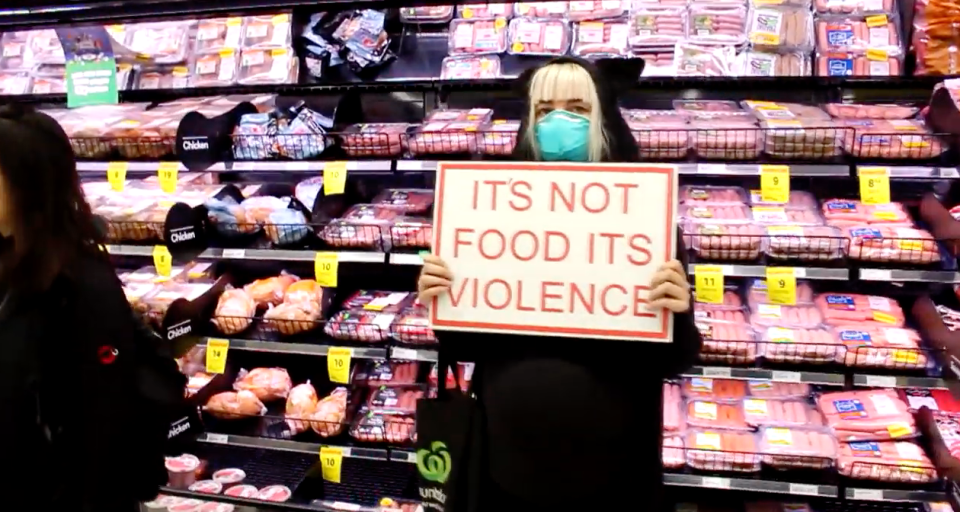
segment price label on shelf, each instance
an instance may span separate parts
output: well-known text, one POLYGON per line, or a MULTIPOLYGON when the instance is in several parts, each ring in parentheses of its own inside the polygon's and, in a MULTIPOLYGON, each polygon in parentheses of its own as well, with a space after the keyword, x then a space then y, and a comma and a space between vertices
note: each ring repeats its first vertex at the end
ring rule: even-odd
POLYGON ((722 267, 718 266, 697 265, 694 270, 695 274, 695 286, 696 300, 699 302, 713 304, 722 304, 724 292, 724 277, 722 267))
POLYGON ((118 192, 122 192, 124 188, 128 164, 127 162, 109 162, 107 168, 107 174, 108 182, 113 190, 118 192))
POLYGON ((341 483, 341 472, 343 456, 343 452, 341 448, 322 446, 320 452, 320 456, 322 471, 322 476, 324 480, 334 483, 341 483))
POLYGON ((340 347, 330 347, 327 356, 329 380, 334 383, 349 384, 350 368, 350 364, 353 353, 352 348, 340 347))
POLYGON ((767 291, 769 301, 773 304, 788 305, 796 305, 796 280, 794 268, 784 267, 767 267, 766 271, 767 291))
POLYGON ((861 167, 859 171, 860 192, 861 200, 864 204, 885 204, 890 202, 889 168, 883 167, 861 167))
POLYGON ((206 369, 207 373, 216 374, 224 374, 229 348, 229 340, 225 339, 211 338, 207 340, 206 349, 206 369))
POLYGON ((337 287, 338 265, 338 254, 331 252, 317 252, 315 258, 315 277, 317 282, 320 286, 333 288, 337 287))
POLYGON ((169 250, 166 246, 159 245, 154 248, 152 255, 155 267, 158 275, 162 277, 169 277, 172 269, 172 256, 169 250))
POLYGON ((343 161, 337 161, 333 162, 325 162, 323 170, 323 181, 324 195, 330 195, 343 194, 345 189, 345 183, 347 175, 347 163, 343 161))
POLYGON ((761 191, 761 200, 765 203, 771 203, 784 204, 789 201, 790 187, 790 180, 789 167, 785 165, 760 165, 761 191))
POLYGON ((179 162, 161 162, 158 169, 158 177, 161 188, 165 193, 174 193, 177 187, 179 166, 179 162))

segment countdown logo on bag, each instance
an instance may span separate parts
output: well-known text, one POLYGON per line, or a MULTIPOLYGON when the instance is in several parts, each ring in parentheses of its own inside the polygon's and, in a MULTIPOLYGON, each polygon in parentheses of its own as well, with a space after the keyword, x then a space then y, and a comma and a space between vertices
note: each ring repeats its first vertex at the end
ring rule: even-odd
MULTIPOLYGON (((419 473, 425 481, 443 485, 449 478, 452 466, 452 460, 445 443, 438 441, 432 442, 429 449, 424 448, 417 451, 417 465, 419 473)), ((428 487, 420 486, 420 495, 425 508, 432 507, 442 511, 446 499, 446 495, 440 487, 428 487)))

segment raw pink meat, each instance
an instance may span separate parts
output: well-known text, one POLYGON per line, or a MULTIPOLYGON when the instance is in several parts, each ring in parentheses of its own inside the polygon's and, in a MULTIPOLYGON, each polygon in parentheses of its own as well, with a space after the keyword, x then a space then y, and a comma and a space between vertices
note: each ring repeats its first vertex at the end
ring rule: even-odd
POLYGON ((935 469, 921 448, 914 443, 905 441, 895 442, 863 442, 841 443, 838 461, 838 469, 840 474, 851 478, 890 482, 921 483, 931 482, 937 478, 935 469))
POLYGON ((875 323, 898 327, 903 327, 905 319, 903 311, 896 300, 883 297, 848 293, 824 293, 816 296, 815 302, 824 318, 824 323, 828 325, 853 324, 863 322, 875 323))
POLYGON ((877 225, 860 225, 845 228, 845 235, 850 239, 849 252, 848 256, 853 259, 876 262, 890 262, 916 264, 929 264, 939 260, 939 254, 936 242, 931 234, 925 230, 903 227, 896 227, 877 225))
POLYGON ((664 382, 663 387, 663 431, 672 432, 682 431, 685 426, 685 422, 681 412, 681 396, 680 387, 675 384, 664 382))
POLYGON ((913 329, 860 323, 855 325, 837 326, 833 328, 840 342, 846 346, 845 357, 837 360, 849 366, 870 367, 880 367, 894 369, 922 369, 928 364, 927 356, 920 347, 921 336, 913 329))
POLYGON ((894 390, 888 389, 876 389, 828 393, 821 395, 818 400, 818 407, 828 426, 834 429, 837 439, 841 441, 886 440, 915 436, 917 431, 914 420, 907 407, 894 390))
POLYGON ((763 456, 763 462, 770 466, 783 469, 803 468, 824 469, 832 466, 837 454, 837 444, 835 439, 828 433, 821 430, 802 428, 790 428, 779 426, 769 426, 759 429, 759 449, 763 456))

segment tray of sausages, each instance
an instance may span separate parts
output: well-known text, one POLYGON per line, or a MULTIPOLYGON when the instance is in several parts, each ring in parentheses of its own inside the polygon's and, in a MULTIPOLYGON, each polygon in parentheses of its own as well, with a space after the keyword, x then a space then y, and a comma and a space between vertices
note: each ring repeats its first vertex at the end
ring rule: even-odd
POLYGON ((457 6, 456 15, 461 18, 468 19, 482 19, 509 18, 513 16, 515 6, 511 3, 487 3, 485 4, 462 4, 457 6))
POLYGON ((846 251, 846 242, 839 229, 832 226, 813 226, 774 225, 765 227, 764 252, 770 258, 785 260, 818 261, 836 260, 842 258, 846 251))
POLYGON ((808 54, 804 52, 788 52, 784 53, 750 50, 743 54, 744 64, 743 73, 747 76, 810 76, 813 72, 808 54))
POLYGON ((681 468, 684 464, 685 460, 684 451, 683 436, 672 433, 665 432, 662 441, 662 460, 664 468, 673 469, 681 468))
POLYGON ((891 13, 896 11, 896 6, 894 0, 814 0, 813 3, 816 12, 822 14, 853 14, 876 13, 891 13))
POLYGON ((619 17, 628 12, 630 8, 630 2, 625 0, 579 0, 568 2, 567 20, 576 21, 606 19, 619 17))
POLYGON ((514 120, 493 120, 492 122, 482 127, 482 137, 480 141, 479 153, 486 155, 503 156, 512 154, 517 142, 517 137, 520 126, 520 121, 514 120))
POLYGON ((856 479, 886 482, 919 483, 933 482, 937 477, 936 470, 919 445, 908 441, 868 442, 853 442, 840 444, 837 464, 839 473, 844 476, 856 479))
POLYGON ((759 453, 755 434, 751 432, 743 432, 714 429, 688 429, 685 436, 686 458, 687 465, 695 469, 710 471, 755 472, 761 469, 761 457, 759 453))
POLYGON ((624 117, 639 147, 640 156, 646 159, 676 159, 683 158, 689 153, 689 136, 686 120, 674 110, 622 110, 624 117))
MULTIPOLYGON (((716 362, 732 364, 745 364, 755 362, 758 356, 758 351, 754 332, 746 323, 726 321, 712 321, 701 317, 695 323, 703 339, 703 346, 700 356, 701 360, 707 362, 716 362)), ((727 316, 725 313, 718 316, 727 316)))
POLYGON ((752 119, 741 117, 725 117, 708 119, 693 119, 690 124, 690 128, 694 130, 691 136, 691 145, 695 153, 702 158, 718 160, 748 160, 758 158, 763 148, 763 138, 764 132, 760 130, 752 119))
POLYGON ((843 143, 844 150, 852 156, 860 158, 885 159, 928 159, 940 156, 946 148, 939 138, 932 134, 922 121, 902 119, 875 119, 871 120, 837 120, 840 125, 847 127, 843 143))
POLYGON ((758 430, 759 444, 759 449, 764 464, 777 469, 792 469, 796 468, 825 469, 833 466, 837 457, 837 441, 827 430, 812 428, 799 428, 795 426, 766 426, 758 430))
POLYGON ((571 53, 576 56, 587 58, 605 58, 624 57, 629 54, 629 38, 630 30, 629 23, 625 20, 610 20, 606 21, 584 21, 573 24, 573 41, 571 53))
POLYGON ((440 78, 443 80, 465 80, 494 79, 500 77, 501 66, 501 62, 498 56, 494 55, 461 55, 457 56, 448 56, 442 61, 440 78))
POLYGON ((802 363, 823 364, 835 362, 845 351, 843 346, 832 331, 825 327, 795 328, 771 326, 759 330, 762 342, 761 353, 765 360, 780 363, 802 363))
POLYGON ((765 6, 752 8, 749 13, 747 27, 747 38, 753 45, 769 49, 809 51, 813 46, 813 17, 807 8, 765 6))
POLYGON ((724 5, 720 4, 710 5, 692 4, 689 9, 686 32, 688 38, 691 42, 700 43, 722 43, 739 44, 744 42, 746 38, 747 10, 741 5, 724 5))
MULTIPOLYGON (((742 222, 730 222, 714 221, 709 218, 701 218, 688 222, 684 222, 682 226, 683 239, 687 247, 700 257, 709 260, 726 260, 749 261, 757 259, 761 253, 763 242, 763 228, 755 224, 742 222)), ((710 210, 705 207, 684 209, 694 215, 724 215, 725 209, 710 210)))
POLYGON ((889 263, 928 264, 939 261, 940 257, 938 246, 932 235, 927 230, 897 226, 870 225, 866 226, 849 226, 844 229, 844 235, 850 239, 848 258, 864 261, 889 263))
POLYGON ((892 56, 882 49, 870 49, 863 53, 838 51, 817 52, 816 59, 816 75, 821 76, 899 76, 903 70, 902 57, 892 56))
POLYGON ((483 123, 479 121, 430 121, 415 129, 409 140, 409 150, 412 155, 433 154, 444 154, 475 153, 477 148, 478 131, 483 123))
POLYGON ((560 19, 542 19, 526 17, 518 17, 510 21, 508 33, 509 44, 508 53, 516 55, 543 55, 548 56, 565 54, 571 43, 571 30, 567 21, 560 19))
POLYGON ((899 26, 897 18, 889 15, 881 14, 866 16, 834 15, 824 15, 817 18, 816 25, 816 46, 819 51, 830 52, 846 52, 850 51, 863 52, 869 49, 880 49, 891 55, 899 55, 901 46, 899 34, 899 26))
POLYGON ((908 370, 925 369, 930 362, 926 353, 921 347, 921 337, 914 329, 889 326, 871 325, 867 323, 855 324, 837 326, 833 328, 835 335, 845 348, 843 356, 837 360, 848 366, 908 370))
POLYGON ((826 119, 816 119, 797 118, 793 119, 764 119, 760 121, 760 127, 764 129, 764 152, 769 155, 780 158, 803 159, 820 159, 838 157, 841 153, 841 139, 845 133, 844 129, 832 120, 826 119))
POLYGON ((568 12, 569 2, 563 1, 546 1, 542 2, 519 2, 514 5, 515 16, 537 18, 546 18, 565 19, 568 12))
POLYGON ((494 54, 501 53, 507 49, 507 24, 505 18, 501 18, 486 20, 481 20, 457 18, 450 22, 448 51, 449 55, 463 55, 494 54))
POLYGON ((633 47, 643 47, 671 45, 685 37, 685 31, 687 11, 686 7, 651 5, 644 4, 634 9, 631 14, 632 22, 632 30, 629 44, 633 47))
POLYGON ((401 414, 365 409, 361 409, 349 432, 350 436, 361 441, 381 443, 404 444, 415 440, 415 420, 413 414, 401 414))

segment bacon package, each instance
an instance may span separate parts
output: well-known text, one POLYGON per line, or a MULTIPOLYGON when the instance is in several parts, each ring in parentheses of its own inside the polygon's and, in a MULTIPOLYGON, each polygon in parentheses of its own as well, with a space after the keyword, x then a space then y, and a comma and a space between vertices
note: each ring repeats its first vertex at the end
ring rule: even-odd
POLYGON ((905 322, 904 312, 895 299, 877 296, 848 293, 824 293, 816 295, 814 301, 823 316, 825 324, 830 325, 858 324, 862 322, 898 327, 902 327, 905 322))
POLYGON ((709 471, 759 472, 761 468, 760 457, 756 440, 754 433, 704 429, 688 429, 684 443, 687 449, 687 464, 694 469, 709 471))
POLYGON ((837 442, 829 433, 818 429, 775 426, 767 426, 759 430, 759 450, 763 457, 763 463, 771 467, 779 469, 795 469, 799 468, 820 469, 825 469, 833 466, 837 456, 837 442))
POLYGON ((841 443, 838 461, 838 470, 841 475, 856 479, 886 482, 919 483, 933 482, 937 477, 936 470, 919 445, 908 441, 885 442, 864 442, 841 443))
POLYGON ((845 356, 842 362, 848 366, 867 367, 877 367, 893 369, 923 369, 929 364, 928 357, 920 347, 921 339, 919 333, 912 329, 859 323, 861 324, 833 327, 840 341, 846 346, 845 356))
POLYGON ((509 43, 508 52, 515 55, 532 55, 557 56, 565 54, 571 43, 571 29, 566 21, 557 19, 545 19, 518 17, 510 21, 509 28, 509 43))
POLYGON ((845 229, 845 234, 850 240, 848 256, 853 259, 865 261, 888 263, 921 264, 930 264, 940 260, 939 250, 936 242, 932 235, 926 230, 896 226, 870 225, 868 226, 850 226, 845 229))
POLYGON ((897 439, 916 436, 917 432, 913 416, 909 412, 906 404, 902 401, 894 390, 888 389, 848 391, 823 394, 817 399, 818 409, 823 414, 826 424, 833 429, 838 440, 846 442, 855 441, 886 440, 897 439))

